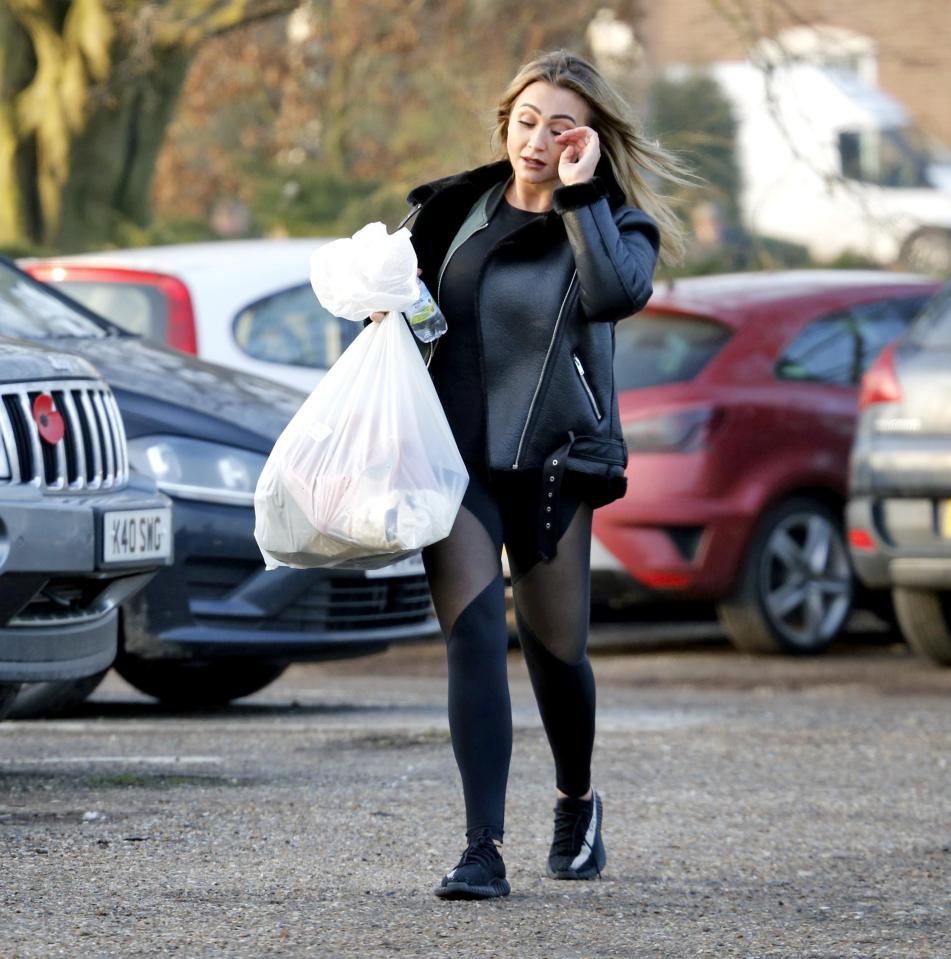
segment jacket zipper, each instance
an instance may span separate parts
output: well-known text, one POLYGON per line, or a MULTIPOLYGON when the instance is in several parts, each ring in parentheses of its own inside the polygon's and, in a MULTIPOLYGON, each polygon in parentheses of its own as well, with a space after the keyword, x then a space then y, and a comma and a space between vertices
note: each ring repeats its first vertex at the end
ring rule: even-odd
POLYGON ((539 378, 534 391, 517 449, 513 469, 517 469, 523 446, 532 417, 534 407, 541 389, 555 343, 567 300, 574 285, 577 274, 577 269, 573 273, 559 310, 553 330, 552 335, 539 378))
POLYGON ((602 420, 602 415, 596 399, 592 390, 586 378, 585 371, 579 357, 575 354, 571 354, 581 382, 590 402, 594 413, 598 421, 602 420))

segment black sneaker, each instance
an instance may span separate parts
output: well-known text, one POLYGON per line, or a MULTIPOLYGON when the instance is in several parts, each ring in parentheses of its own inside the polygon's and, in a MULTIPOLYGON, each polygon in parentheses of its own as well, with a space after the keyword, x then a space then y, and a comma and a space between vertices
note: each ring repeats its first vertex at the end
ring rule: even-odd
POLYGON ((509 896, 510 889, 503 860, 495 843, 487 831, 482 831, 472 837, 457 866, 447 874, 433 890, 437 897, 449 900, 473 900, 509 896))
POLYGON ((586 880, 598 877, 606 864, 606 854, 601 834, 602 812, 602 799, 598 793, 594 792, 591 800, 568 798, 558 798, 555 809, 554 838, 550 849, 547 868, 547 875, 553 879, 574 880, 586 880))

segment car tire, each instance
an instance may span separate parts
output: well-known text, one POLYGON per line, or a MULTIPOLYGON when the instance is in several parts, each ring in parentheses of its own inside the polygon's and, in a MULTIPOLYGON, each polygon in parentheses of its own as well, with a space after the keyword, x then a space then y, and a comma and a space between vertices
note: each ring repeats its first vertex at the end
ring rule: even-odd
POLYGON ((785 501, 768 511, 756 525, 734 593, 717 604, 718 617, 732 644, 740 651, 752 653, 815 654, 826 650, 847 623, 852 607, 855 586, 840 516, 820 501, 798 496, 785 501))
POLYGON ((142 658, 122 653, 116 660, 115 667, 118 673, 136 689, 169 705, 181 707, 210 707, 224 705, 232 701, 252 694, 267 686, 286 670, 288 663, 245 659, 234 659, 215 661, 168 661, 142 658))
POLYGON ((0 683, 0 720, 6 718, 15 701, 20 684, 0 683))
POLYGON ((22 686, 9 713, 9 717, 15 719, 34 719, 61 715, 80 705, 98 686, 109 670, 104 670, 91 676, 78 679, 28 683, 22 686))
POLYGON ((899 626, 909 645, 919 654, 943 666, 951 666, 951 593, 900 587, 894 587, 893 599, 899 626))
POLYGON ((899 258, 899 265, 904 269, 923 274, 941 277, 951 276, 951 231, 938 228, 925 228, 914 233, 905 240, 902 246, 899 258))

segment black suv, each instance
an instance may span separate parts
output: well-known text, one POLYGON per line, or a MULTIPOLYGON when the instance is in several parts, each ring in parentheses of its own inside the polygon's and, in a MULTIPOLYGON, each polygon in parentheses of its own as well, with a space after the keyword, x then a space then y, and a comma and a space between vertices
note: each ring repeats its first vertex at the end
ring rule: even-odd
POLYGON ((281 569, 267 571, 255 542, 253 494, 259 472, 278 435, 306 396, 300 391, 202 361, 123 330, 58 291, 35 280, 6 260, 0 263, 0 283, 28 284, 34 299, 49 304, 45 314, 20 319, 0 310, 0 333, 27 337, 92 359, 113 390, 125 424, 132 468, 150 476, 174 500, 174 566, 159 573, 143 592, 123 605, 116 670, 137 688, 160 699, 184 705, 213 705, 252 693, 271 682, 290 662, 348 657, 380 651, 393 642, 438 634, 422 563, 416 559, 375 572, 281 569))
MULTIPOLYGON (((8 712, 20 682, 89 682, 109 668, 117 652, 118 605, 145 586, 159 565, 170 561, 172 546, 171 506, 168 498, 157 492, 153 480, 130 477, 124 429, 112 392, 93 367, 81 358, 0 336, 0 715, 8 712)), ((0 271, 0 315, 29 315, 36 307, 34 288, 22 278, 0 271)))

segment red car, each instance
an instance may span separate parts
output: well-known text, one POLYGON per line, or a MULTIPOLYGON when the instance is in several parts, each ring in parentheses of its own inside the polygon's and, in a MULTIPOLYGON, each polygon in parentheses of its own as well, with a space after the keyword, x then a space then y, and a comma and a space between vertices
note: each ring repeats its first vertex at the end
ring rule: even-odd
POLYGON ((849 453, 857 417, 857 391, 861 375, 885 345, 902 333, 937 285, 924 277, 869 271, 806 271, 697 277, 660 284, 645 311, 617 324, 615 375, 622 422, 630 456, 627 495, 595 513, 592 579, 594 597, 714 599, 721 622, 736 647, 747 651, 816 652, 826 647, 844 626, 853 605, 855 587, 843 530, 849 453))

